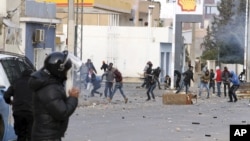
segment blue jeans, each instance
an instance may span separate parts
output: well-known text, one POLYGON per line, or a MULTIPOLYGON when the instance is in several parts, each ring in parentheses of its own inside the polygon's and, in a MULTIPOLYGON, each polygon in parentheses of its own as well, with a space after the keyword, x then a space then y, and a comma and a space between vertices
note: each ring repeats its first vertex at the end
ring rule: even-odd
POLYGON ((205 88, 206 88, 207 92, 207 98, 209 98, 209 84, 207 83, 200 82, 202 83, 200 83, 199 96, 201 96, 202 89, 205 88))
POLYGON ((115 86, 111 99, 112 99, 117 89, 119 89, 121 94, 125 100, 126 97, 122 89, 123 85, 122 83, 118 82, 117 83, 116 81, 115 86))
POLYGON ((93 89, 91 91, 91 96, 94 96, 95 93, 100 94, 101 94, 101 93, 97 91, 100 87, 101 89, 101 85, 97 84, 99 85, 95 84, 93 84, 93 89))
POLYGON ((85 90, 87 87, 87 81, 88 73, 84 73, 82 74, 81 75, 81 84, 82 82, 85 90))
POLYGON ((220 98, 221 94, 221 82, 218 82, 216 83, 217 87, 217 92, 218 90, 217 96, 219 96, 220 98))
POLYGON ((151 93, 153 99, 155 99, 154 93, 153 92, 157 84, 155 82, 154 84, 150 84, 148 89, 147 92, 147 96, 149 101, 151 99, 150 94, 151 93))
POLYGON ((181 83, 181 85, 177 91, 175 92, 178 93, 183 89, 184 85, 186 89, 185 91, 187 95, 188 92, 189 90, 189 83, 184 81, 181 83))
POLYGON ((105 97, 109 97, 111 100, 112 96, 113 91, 112 93, 113 82, 107 82, 105 83, 105 87, 104 91, 105 97), (109 90, 109 94, 108 96, 108 92, 109 90))

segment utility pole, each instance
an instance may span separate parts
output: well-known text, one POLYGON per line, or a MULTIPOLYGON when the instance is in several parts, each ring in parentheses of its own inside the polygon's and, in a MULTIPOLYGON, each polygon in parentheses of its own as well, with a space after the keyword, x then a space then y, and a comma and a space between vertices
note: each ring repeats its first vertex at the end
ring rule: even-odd
POLYGON ((249 21, 250 9, 249 11, 250 5, 249 0, 246 0, 246 19, 245 34, 246 38, 245 36, 245 47, 244 62, 244 68, 246 72, 245 73, 246 77, 246 81, 249 82, 250 82, 250 62, 249 64, 250 60, 250 57, 248 56, 250 53, 250 47, 249 49, 250 43, 250 35, 249 37, 250 29, 250 19, 249 21))
POLYGON ((74 53, 74 48, 75 46, 74 47, 75 38, 74 40, 75 34, 75 28, 74 13, 74 0, 68 0, 68 22, 67 31, 68 47, 68 51, 72 53, 74 53))
MULTIPOLYGON (((74 12, 74 0, 68 0, 68 16, 67 33, 67 37, 68 43, 67 47, 69 52, 74 54, 74 50, 75 46, 74 47, 75 37, 74 39, 75 35, 75 29, 74 12)), ((66 82, 66 89, 67 91, 73 87, 74 81, 75 80, 74 77, 74 71, 71 70, 69 77, 68 75, 68 80, 66 82)))
MULTIPOLYGON (((174 0, 173 3, 173 16, 172 31, 172 46, 171 53, 172 51, 171 55, 171 59, 169 59, 173 62, 175 62, 175 38, 176 22, 176 9, 175 11, 176 5, 176 0, 174 0)), ((170 73, 170 78, 173 78, 174 81, 174 73, 175 67, 175 63, 172 63, 170 70, 172 70, 170 73)), ((171 88, 174 88, 174 83, 171 83, 171 88)))

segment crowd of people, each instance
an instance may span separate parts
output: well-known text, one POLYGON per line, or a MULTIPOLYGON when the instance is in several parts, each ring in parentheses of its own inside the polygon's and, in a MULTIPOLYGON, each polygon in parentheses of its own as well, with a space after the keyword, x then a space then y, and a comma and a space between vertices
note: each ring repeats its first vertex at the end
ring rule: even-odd
POLYGON ((87 59, 87 62, 82 64, 80 71, 81 81, 86 89, 90 91, 90 97, 94 97, 95 95, 94 96, 95 93, 100 94, 100 97, 102 97, 103 93, 98 91, 101 87, 101 82, 103 82, 105 83, 104 94, 104 98, 108 99, 109 102, 111 102, 116 91, 118 90, 121 92, 120 93, 124 99, 124 102, 127 103, 128 101, 128 99, 124 93, 123 88, 123 79, 122 74, 117 68, 113 67, 113 63, 106 64, 105 60, 104 62, 103 60, 102 65, 100 69, 103 70, 103 73, 101 77, 98 77, 96 76, 97 72, 94 65, 91 60, 92 59, 87 59))
MULTIPOLYGON (((243 73, 245 72, 241 73, 238 77, 237 74, 233 71, 229 71, 226 65, 222 71, 219 66, 216 66, 216 70, 214 73, 213 69, 207 70, 209 69, 205 69, 203 73, 200 77, 199 88, 198 96, 201 97, 201 95, 203 91, 203 89, 205 89, 207 93, 206 98, 210 98, 210 90, 211 88, 214 95, 217 91, 216 96, 221 97, 222 93, 221 90, 221 86, 223 83, 224 93, 224 97, 229 97, 229 101, 227 102, 237 102, 237 97, 236 92, 239 87, 241 82, 243 82, 244 81, 240 81, 240 78, 245 76, 240 76, 245 74, 243 73), (217 89, 215 92, 215 84, 217 89)), ((176 94, 177 92, 178 94, 185 85, 185 90, 186 94, 189 93, 189 90, 191 79, 194 83, 193 74, 193 67, 189 66, 188 70, 181 74, 181 73, 175 70, 175 76, 177 76, 176 81, 176 90, 177 88, 176 94), (182 76, 184 77, 182 81, 180 87, 179 85, 181 77, 182 76)))
MULTIPOLYGON (((73 87, 66 91, 65 85, 68 71, 72 68, 73 63, 70 59, 68 51, 64 51, 62 52, 55 52, 48 55, 44 62, 44 66, 39 70, 34 72, 30 70, 23 71, 21 78, 15 81, 15 83, 10 86, 4 94, 4 99, 7 104, 13 105, 14 129, 19 141, 60 141, 67 129, 69 118, 75 110, 78 104, 78 99, 80 91, 79 88, 73 87)), ((80 70, 81 81, 86 89, 89 91, 89 96, 94 97, 96 93, 101 97, 103 96, 102 92, 98 91, 101 87, 101 83, 105 82, 104 94, 104 99, 105 97, 110 103, 118 89, 123 98, 125 103, 127 103, 128 99, 123 90, 123 77, 121 71, 113 66, 113 63, 106 64, 104 60, 100 69, 104 71, 101 77, 97 76, 97 71, 90 58, 86 63, 82 63, 80 70)), ((198 94, 200 97, 205 87, 207 94, 206 98, 210 98, 210 90, 211 88, 213 93, 217 92, 216 96, 221 97, 222 93, 220 88, 223 82, 224 88, 224 97, 229 97, 229 102, 237 102, 237 98, 236 91, 244 80, 245 69, 238 77, 234 71, 229 71, 226 66, 222 71, 219 66, 216 66, 216 71, 204 69, 204 72, 200 78, 200 82, 198 94), (217 89, 215 92, 215 83, 217 89)), ((148 61, 143 71, 144 80, 140 87, 146 89, 145 93, 147 97, 146 101, 155 100, 154 90, 158 86, 161 90, 160 78, 161 68, 159 67, 153 68, 153 63, 148 61)), ((194 83, 193 72, 193 66, 189 65, 188 69, 182 73, 178 70, 174 70, 175 84, 176 95, 185 87, 185 93, 188 95, 192 80, 194 83)), ((164 89, 170 89, 171 85, 171 77, 167 74, 164 78, 164 89)))
MULTIPOLYGON (((243 80, 245 71, 243 71, 238 77, 234 71, 229 71, 227 67, 224 67, 224 70, 221 70, 219 66, 216 66, 216 70, 214 73, 213 69, 207 70, 208 69, 203 70, 204 72, 200 78, 198 95, 200 98, 204 88, 207 92, 206 98, 210 98, 211 95, 210 90, 211 88, 214 95, 216 91, 219 98, 222 95, 221 90, 221 86, 223 83, 224 92, 224 97, 229 97, 229 102, 237 102, 237 97, 235 93, 238 88, 240 84, 243 80)), ((95 75, 97 73, 93 64, 89 58, 84 66, 87 66, 87 68, 82 70, 87 70, 86 75, 82 73, 83 80, 87 80, 88 81, 83 81, 87 88, 87 84, 91 83, 92 87, 90 96, 94 96, 94 93, 100 94, 102 97, 102 92, 97 92, 95 91, 101 87, 100 83, 103 81, 105 82, 104 97, 111 101, 117 89, 119 89, 123 97, 126 104, 128 99, 126 96, 122 88, 123 84, 122 83, 122 77, 121 73, 118 69, 113 67, 113 63, 106 64, 104 60, 100 69, 104 71, 102 77, 97 79, 95 75), (115 85, 112 84, 115 83, 115 85)), ((146 89, 145 93, 147 97, 146 101, 155 100, 154 90, 158 85, 159 91, 161 88, 160 78, 161 68, 159 67, 153 68, 153 63, 150 61, 148 61, 145 66, 143 70, 143 82, 140 87, 146 89)), ((194 84, 193 66, 189 65, 187 70, 181 73, 180 71, 174 69, 174 86, 177 94, 185 88, 185 92, 186 94, 190 93, 189 89, 191 85, 192 80, 194 84)), ((164 89, 171 89, 171 78, 167 73, 164 79, 164 89)))
POLYGON ((220 97, 222 96, 221 87, 222 83, 223 84, 224 92, 224 97, 229 97, 229 101, 227 102, 237 102, 238 99, 237 98, 236 92, 240 85, 240 78, 236 74, 234 71, 229 71, 226 65, 222 71, 219 66, 216 66, 216 70, 214 73, 213 69, 207 70, 206 69, 204 73, 201 77, 200 80, 200 86, 199 95, 200 97, 203 89, 204 88, 206 88, 207 94, 207 98, 209 98, 210 94, 210 90, 212 87, 212 91, 215 95, 215 85, 216 83, 217 92, 216 96, 220 97))

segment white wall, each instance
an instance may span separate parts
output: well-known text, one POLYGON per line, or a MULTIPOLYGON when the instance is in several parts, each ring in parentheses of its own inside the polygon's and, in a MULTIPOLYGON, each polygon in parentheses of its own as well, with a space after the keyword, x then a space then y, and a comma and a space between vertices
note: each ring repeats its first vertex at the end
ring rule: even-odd
MULTIPOLYGON (((1 0, 0 9, 0 17, 4 17, 6 16, 6 0, 1 0)), ((2 33, 0 36, 0 49, 4 49, 3 46, 4 48, 3 44, 5 43, 3 42, 4 36, 4 31, 3 27, 5 26, 0 26, 1 29, 0 29, 2 33)), ((2 19, 4 18, 0 18, 2 19)))
POLYGON ((0 16, 6 16, 6 0, 1 0, 0 9, 0 16))
MULTIPOLYGON (((153 64, 153 68, 160 66, 160 43, 171 43, 169 35, 173 34, 170 32, 168 27, 163 27, 159 28, 155 27, 154 28, 144 27, 133 27, 101 26, 83 26, 83 52, 82 54, 84 63, 89 57, 94 64, 97 70, 98 74, 104 73, 100 69, 102 61, 113 62, 115 67, 116 67, 122 72, 124 77, 139 77, 139 74, 141 74, 146 63, 149 59, 153 64)), ((64 35, 67 35, 67 25, 64 25, 64 35)), ((80 37, 79 33, 78 35, 79 39, 80 37)))

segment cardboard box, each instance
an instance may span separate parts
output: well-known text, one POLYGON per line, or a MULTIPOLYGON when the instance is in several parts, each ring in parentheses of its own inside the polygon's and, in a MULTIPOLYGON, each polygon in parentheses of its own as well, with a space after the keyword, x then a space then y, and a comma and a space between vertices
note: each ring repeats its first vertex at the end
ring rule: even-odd
POLYGON ((164 95, 163 93, 162 101, 163 99, 163 104, 168 105, 188 105, 193 104, 193 103, 192 99, 197 97, 195 96, 197 95, 187 94, 177 94, 169 93, 165 93, 164 95))

